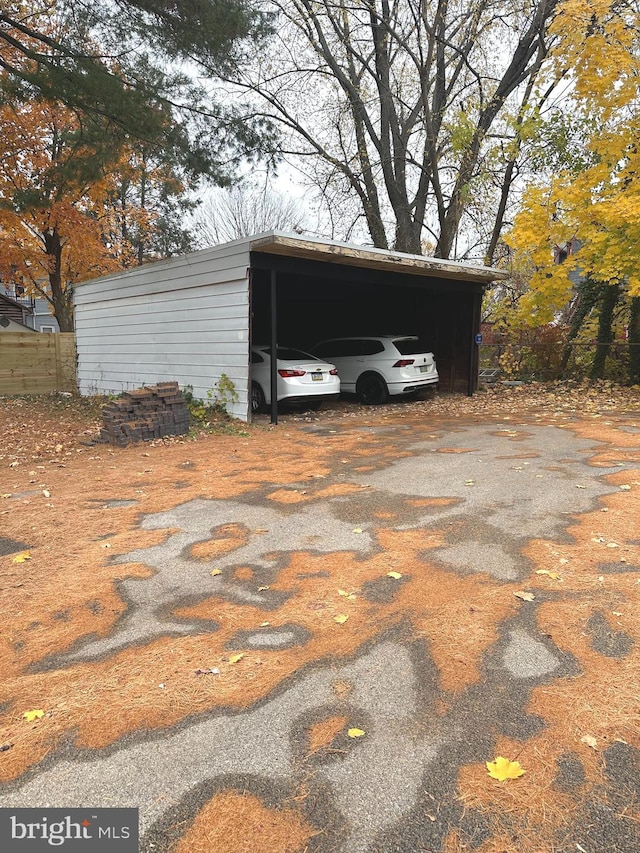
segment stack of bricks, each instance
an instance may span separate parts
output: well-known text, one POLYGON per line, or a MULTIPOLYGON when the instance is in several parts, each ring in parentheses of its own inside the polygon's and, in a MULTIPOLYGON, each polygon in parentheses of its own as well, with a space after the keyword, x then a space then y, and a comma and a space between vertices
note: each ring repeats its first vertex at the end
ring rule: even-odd
POLYGON ((123 393, 119 399, 105 405, 102 411, 103 427, 93 441, 123 446, 133 442, 157 439, 167 436, 186 434, 189 429, 189 414, 184 397, 177 382, 162 382, 155 385, 123 393))

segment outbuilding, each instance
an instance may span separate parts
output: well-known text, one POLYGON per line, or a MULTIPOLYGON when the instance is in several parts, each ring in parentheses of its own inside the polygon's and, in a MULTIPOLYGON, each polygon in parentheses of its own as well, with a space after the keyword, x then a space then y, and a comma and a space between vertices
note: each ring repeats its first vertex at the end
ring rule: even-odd
POLYGON ((227 407, 233 417, 250 420, 251 343, 278 343, 306 350, 322 339, 341 336, 391 334, 418 335, 436 355, 441 390, 471 394, 477 385, 481 299, 485 287, 506 274, 486 267, 359 246, 272 231, 85 282, 75 289, 75 315, 79 390, 82 395, 111 394, 174 379, 204 401, 214 392, 223 373, 234 398, 227 407))

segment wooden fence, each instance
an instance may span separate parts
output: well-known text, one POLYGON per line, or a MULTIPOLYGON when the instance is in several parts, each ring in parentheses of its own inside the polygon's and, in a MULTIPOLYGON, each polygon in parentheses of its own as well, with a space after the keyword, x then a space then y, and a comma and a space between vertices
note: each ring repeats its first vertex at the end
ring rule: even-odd
POLYGON ((44 394, 55 391, 77 392, 75 335, 71 333, 22 333, 0 332, 0 395, 44 394))

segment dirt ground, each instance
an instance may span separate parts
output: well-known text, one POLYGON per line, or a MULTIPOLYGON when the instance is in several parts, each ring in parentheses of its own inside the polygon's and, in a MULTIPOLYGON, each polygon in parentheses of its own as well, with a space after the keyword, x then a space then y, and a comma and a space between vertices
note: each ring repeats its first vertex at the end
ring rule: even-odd
MULTIPOLYGON (((173 729, 201 715, 251 709, 321 661, 350 660, 380 637, 397 631, 408 642, 428 642, 440 696, 436 713, 445 718, 454 702, 480 680, 484 656, 507 621, 536 598, 536 628, 575 663, 572 673, 532 689, 525 711, 545 722, 538 730, 497 736, 488 761, 501 754, 521 763, 526 775, 500 784, 488 776, 484 762, 476 760, 458 766, 448 794, 459 814, 473 814, 482 830, 471 831, 461 819, 447 825, 432 844, 397 847, 404 852, 477 850, 481 853, 636 853, 640 848, 640 659, 640 389, 600 385, 490 387, 471 398, 453 395, 370 408, 345 400, 317 413, 288 412, 274 428, 263 415, 253 425, 220 423, 185 436, 118 448, 90 443, 100 424, 100 401, 64 397, 0 399, 0 556, 2 629, 0 640, 0 782, 13 786, 68 751, 107 750, 145 732, 173 729), (525 550, 532 567, 528 580, 509 583, 481 574, 463 576, 443 570, 429 555, 444 544, 446 533, 435 524, 426 537, 411 527, 412 514, 453 501, 449 496, 376 505, 365 500, 361 478, 412 456, 409 438, 423 440, 461 424, 489 424, 514 444, 513 463, 518 466, 517 443, 528 425, 554 426, 593 444, 589 466, 606 469, 611 492, 569 518, 566 536, 532 537, 525 550), (276 576, 262 576, 252 563, 233 567, 236 582, 274 595, 270 613, 211 595, 186 597, 172 617, 199 621, 202 631, 124 645, 91 661, 64 658, 89 636, 99 641, 112 635, 128 609, 118 585, 124 579, 149 578, 153 571, 143 562, 118 562, 118 556, 153 548, 167 539, 168 529, 141 529, 140 519, 197 499, 238 501, 254 495, 286 514, 342 496, 353 504, 353 533, 359 530, 356 510, 371 512, 379 547, 372 556, 294 552, 276 576), (244 632, 275 624, 296 627, 309 639, 290 648, 233 655, 228 651, 244 632), (596 849, 568 834, 580 820, 596 827, 603 815, 588 808, 590 802, 607 803, 616 841, 596 849), (417 563, 429 565, 428 591, 415 579, 417 563), (362 618, 353 618, 362 599, 362 618), (28 720, 25 711, 44 711, 28 720)), ((190 815, 163 826, 148 849, 198 853, 298 853, 338 849, 339 825, 328 830, 312 801, 312 776, 301 773, 279 799, 236 784, 206 792, 190 815)), ((298 747, 305 768, 352 747, 346 733, 351 718, 334 710, 308 720, 298 747)), ((189 547, 189 559, 209 565, 244 546, 259 529, 229 522, 189 547)), ((437 825, 438 815, 423 799, 422 820, 437 825)), ((350 693, 350 683, 334 682, 337 701, 350 693)), ((463 451, 441 447, 443 461, 463 451)))

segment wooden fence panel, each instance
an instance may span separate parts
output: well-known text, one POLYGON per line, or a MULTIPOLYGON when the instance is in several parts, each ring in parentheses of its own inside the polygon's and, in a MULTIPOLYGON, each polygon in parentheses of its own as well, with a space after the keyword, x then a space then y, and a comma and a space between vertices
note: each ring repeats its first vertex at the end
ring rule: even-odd
POLYGON ((55 391, 65 391, 73 393, 77 392, 75 335, 71 333, 20 333, 0 332, 0 395, 43 394, 55 391))

